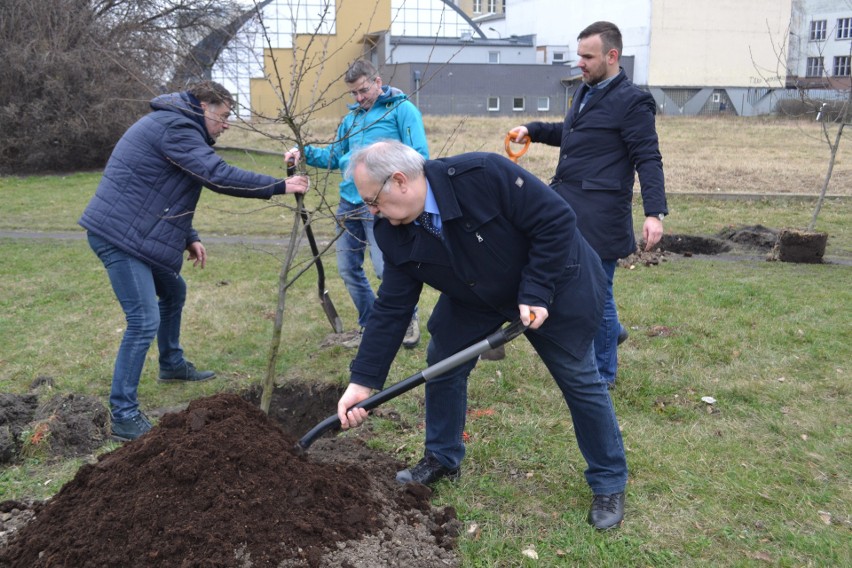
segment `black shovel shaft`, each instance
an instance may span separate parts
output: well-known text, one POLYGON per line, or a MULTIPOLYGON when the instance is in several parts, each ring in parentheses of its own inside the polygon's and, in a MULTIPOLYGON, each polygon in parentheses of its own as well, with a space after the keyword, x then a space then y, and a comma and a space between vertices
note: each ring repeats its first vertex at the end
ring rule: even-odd
MULTIPOLYGON (((415 374, 387 388, 351 407, 371 410, 388 401, 424 383, 457 367, 463 363, 473 359, 485 352, 505 344, 518 336, 526 330, 526 326, 520 320, 516 320, 508 326, 497 331, 475 344, 442 360, 415 374)), ((308 449, 312 443, 324 433, 341 428, 338 416, 334 414, 318 424, 298 441, 297 448, 302 451, 308 449)))
MULTIPOLYGON (((314 256, 318 279, 317 284, 319 297, 324 311, 333 329, 337 333, 343 333, 343 325, 342 321, 337 313, 325 286, 325 278, 324 267, 320 257, 320 252, 311 226, 309 222, 309 218, 303 202, 303 195, 296 194, 297 205, 313 257, 314 256)), ((296 164, 288 164, 287 169, 288 178, 296 174, 296 164)))

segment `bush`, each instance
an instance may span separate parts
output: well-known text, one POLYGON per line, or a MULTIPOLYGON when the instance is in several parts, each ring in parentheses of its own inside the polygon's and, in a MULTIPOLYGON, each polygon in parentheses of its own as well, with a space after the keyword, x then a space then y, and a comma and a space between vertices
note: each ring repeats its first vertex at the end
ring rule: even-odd
POLYGON ((81 0, 4 0, 0 12, 0 78, 0 174, 18 174, 98 168, 103 166, 114 144, 124 131, 145 109, 146 93, 140 92, 139 79, 145 77, 138 64, 111 45, 102 21, 96 18, 89 1, 81 0))

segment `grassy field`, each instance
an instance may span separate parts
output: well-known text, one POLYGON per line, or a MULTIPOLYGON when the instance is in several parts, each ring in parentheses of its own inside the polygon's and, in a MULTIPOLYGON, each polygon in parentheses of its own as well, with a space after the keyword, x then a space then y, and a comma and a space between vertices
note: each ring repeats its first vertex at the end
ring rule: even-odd
MULTIPOLYGON (((851 268, 844 264, 811 265, 677 258, 657 266, 618 270, 615 297, 632 337, 622 348, 619 386, 612 394, 624 434, 630 468, 627 519, 619 531, 599 535, 584 523, 589 497, 565 402, 524 339, 510 343, 506 360, 478 364, 469 383, 471 415, 467 428, 470 440, 463 478, 456 484, 440 483, 436 503, 454 506, 471 531, 458 547, 465 566, 852 566, 852 430, 849 417, 852 328, 849 321, 851 268), (537 562, 521 554, 532 547, 540 557, 537 562), (717 399, 713 406, 701 401, 706 395, 717 399)), ((0 392, 25 392, 37 376, 53 376, 57 391, 84 393, 106 399, 113 360, 124 323, 101 266, 83 240, 0 239, 0 392)), ((258 382, 266 366, 282 247, 246 243, 208 243, 210 262, 204 271, 186 267, 189 295, 184 321, 184 347, 194 361, 219 371, 219 379, 198 385, 165 387, 156 384, 156 354, 151 351, 139 390, 145 409, 169 407, 224 390, 240 390, 258 382)), ((666 120, 660 122, 663 141, 690 140, 694 150, 673 156, 664 148, 668 179, 714 179, 754 178, 733 171, 752 162, 760 177, 777 169, 793 180, 794 164, 816 163, 812 176, 821 177, 824 148, 815 147, 810 157, 762 154, 748 160, 748 139, 759 134, 767 141, 788 141, 799 125, 764 121, 666 120), (709 132, 728 133, 729 147, 704 154, 693 139, 709 132), (678 162, 692 157, 701 163, 688 166, 678 162)), ((288 292, 279 380, 329 381, 345 385, 351 352, 337 347, 317 349, 329 329, 317 301, 314 274, 309 273, 288 292)), ((74 231, 76 219, 96 186, 99 173, 0 179, 4 207, 0 230, 74 231)), ((723 201, 677 195, 673 189, 666 231, 709 235, 730 224, 762 224, 772 227, 805 225, 813 204, 803 200, 723 201)), ((203 235, 286 236, 294 223, 288 197, 273 204, 225 198, 206 192, 195 220, 203 235)), ((51 496, 73 475, 82 460, 56 462, 35 458, 0 471, 0 500, 51 496)), ((392 402, 403 421, 373 420, 375 447, 412 461, 422 450, 422 392, 415 391, 392 402)), ((829 255, 852 260, 849 199, 828 202, 818 227, 830 233, 829 255)), ((401 351, 390 373, 391 383, 423 368, 427 335, 418 350, 401 351)), ((328 285, 347 327, 355 326, 355 311, 332 268, 328 285)), ((281 172, 276 159, 229 153, 228 158, 241 166, 281 172)), ((437 296, 428 291, 420 305, 426 318, 437 296)), ((849 195, 849 180, 831 192, 849 195)), ((321 218, 317 225, 328 237, 331 225, 321 218)), ((763 180, 759 191, 769 193, 776 188, 763 180)), ((452 138, 452 124, 439 135, 452 138)))

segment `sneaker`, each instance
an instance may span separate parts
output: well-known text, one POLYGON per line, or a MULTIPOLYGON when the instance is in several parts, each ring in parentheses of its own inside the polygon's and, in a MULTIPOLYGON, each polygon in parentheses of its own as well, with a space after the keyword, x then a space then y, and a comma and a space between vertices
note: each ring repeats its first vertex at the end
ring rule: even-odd
POLYGON ((414 482, 420 483, 424 485, 430 485, 442 478, 446 478, 452 482, 460 478, 460 468, 450 469, 444 466, 432 455, 428 454, 413 467, 398 472, 396 476, 396 481, 402 484, 414 482))
POLYGON ((159 375, 159 382, 199 382, 211 379, 216 376, 214 371, 198 371, 191 362, 185 361, 183 366, 169 371, 161 369, 159 375))
POLYGON ((621 327, 621 329, 618 335, 617 340, 617 345, 621 345, 623 343, 629 338, 629 334, 627 329, 623 327, 621 327))
POLYGON ((353 349, 357 349, 360 345, 364 329, 362 327, 354 336, 354 337, 348 340, 341 342, 341 345, 346 348, 353 349))
POLYGON ((135 440, 152 429, 151 423, 143 413, 139 412, 138 414, 128 419, 120 421, 113 420, 111 426, 111 439, 115 441, 124 442, 135 440))
POLYGON ((625 496, 624 491, 620 493, 605 495, 594 495, 593 500, 588 516, 587 522, 599 530, 608 530, 620 526, 623 520, 624 514, 625 496))
POLYGON ((408 349, 413 349, 419 344, 420 338, 419 317, 416 311, 411 319, 403 340, 403 346, 408 349))

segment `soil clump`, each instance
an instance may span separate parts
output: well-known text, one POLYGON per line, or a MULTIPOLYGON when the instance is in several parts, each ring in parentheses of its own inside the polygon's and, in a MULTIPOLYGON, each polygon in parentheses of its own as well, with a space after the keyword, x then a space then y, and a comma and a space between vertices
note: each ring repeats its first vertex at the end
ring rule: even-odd
MULTIPOLYGON (((398 485, 393 477, 401 464, 387 455, 368 449, 360 438, 349 436, 318 440, 307 454, 295 451, 296 436, 287 433, 249 401, 237 394, 221 394, 191 402, 184 411, 166 414, 150 433, 98 458, 97 463, 87 464, 51 500, 30 505, 14 502, 0 503, 0 511, 27 511, 36 518, 18 531, 0 553, 0 566, 17 567, 66 566, 118 566, 131 567, 164 566, 288 567, 459 566, 452 548, 462 526, 452 508, 438 509, 430 505, 431 491, 422 484, 398 485)), ((298 432, 313 425, 303 415, 298 432)), ((325 419, 328 410, 318 405, 317 413, 325 419)))

